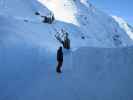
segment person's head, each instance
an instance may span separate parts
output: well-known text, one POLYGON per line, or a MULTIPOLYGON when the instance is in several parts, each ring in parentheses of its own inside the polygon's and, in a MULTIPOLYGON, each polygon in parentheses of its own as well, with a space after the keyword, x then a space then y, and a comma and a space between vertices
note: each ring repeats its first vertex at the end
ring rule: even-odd
POLYGON ((60 45, 59 50, 62 51, 62 46, 61 47, 60 45))

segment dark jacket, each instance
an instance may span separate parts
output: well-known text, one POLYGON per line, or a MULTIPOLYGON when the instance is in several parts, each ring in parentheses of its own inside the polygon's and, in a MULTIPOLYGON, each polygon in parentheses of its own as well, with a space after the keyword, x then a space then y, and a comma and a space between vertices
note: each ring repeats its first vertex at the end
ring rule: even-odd
POLYGON ((63 54, 62 49, 58 49, 57 54, 57 61, 63 62, 63 54))
POLYGON ((69 49, 70 49, 70 42, 69 38, 66 38, 64 41, 64 45, 63 43, 64 48, 69 49))

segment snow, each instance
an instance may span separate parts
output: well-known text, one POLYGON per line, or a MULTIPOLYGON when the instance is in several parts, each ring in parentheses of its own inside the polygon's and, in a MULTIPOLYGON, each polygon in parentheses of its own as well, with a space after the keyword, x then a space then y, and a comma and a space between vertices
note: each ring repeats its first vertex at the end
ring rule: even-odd
POLYGON ((37 0, 44 5, 45 5, 51 10, 54 12, 56 19, 61 21, 69 23, 73 23, 78 24, 76 20, 75 16, 74 16, 77 11, 75 10, 77 9, 75 5, 72 0, 37 0))
POLYGON ((67 23, 71 23, 75 25, 79 28, 81 32, 79 34, 80 36, 84 36, 86 39, 84 44, 88 44, 84 46, 86 46, 89 44, 90 47, 92 43, 92 46, 105 47, 110 47, 125 46, 129 46, 133 44, 132 39, 127 35, 125 31, 123 31, 115 20, 110 16, 102 12, 97 9, 87 0, 49 0, 39 0, 40 2, 54 12, 56 19, 67 23), (117 45, 116 41, 112 40, 115 35, 119 35, 120 37, 119 41, 121 41, 121 44, 117 45))
POLYGON ((59 0, 58 1, 52 0, 8 0, 0 0, 0 100, 44 100, 42 99, 51 100, 56 99, 63 100, 121 100, 132 100, 133 98, 132 91, 133 93, 132 83, 133 85, 133 77, 132 79, 133 72, 132 68, 133 64, 133 48, 132 44, 133 42, 128 33, 120 26, 116 20, 108 15, 102 12, 97 9, 86 0, 79 1, 59 0), (63 49, 64 55, 64 61, 62 69, 63 73, 57 74, 55 70, 57 62, 56 61, 56 53, 57 49, 61 44, 56 40, 55 35, 58 32, 62 29, 69 33, 69 37, 71 41, 71 49, 67 50, 63 49), (42 19, 39 15, 35 15, 36 10, 42 15, 46 16, 50 14, 51 10, 55 14, 56 20, 51 24, 46 23, 42 23, 42 19), (58 8, 55 4, 59 4, 58 8), (65 7, 63 6, 65 3, 65 7))
POLYGON ((39 19, 39 18, 35 16, 35 12, 37 11, 42 14, 45 15, 47 15, 51 12, 48 10, 49 9, 45 7, 37 1, 35 0, 27 0, 29 1, 25 0, 12 0, 14 1, 8 0, 1 0, 0 3, 0 15, 4 15, 3 14, 7 16, 7 15, 10 16, 25 18, 30 19, 37 19, 35 20, 39 19))
MULTIPOLYGON (((52 11, 55 15, 56 21, 48 29, 44 27, 39 29, 36 34, 43 31, 47 31, 47 33, 51 33, 51 31, 53 35, 52 38, 59 30, 63 29, 69 33, 72 41, 73 48, 76 48, 84 46, 103 47, 109 47, 107 48, 118 47, 129 46, 133 44, 132 40, 128 34, 123 30, 113 18, 102 12, 97 9, 87 1, 85 0, 79 1, 59 0, 57 1, 53 0, 47 1, 49 0, 31 0, 27 2, 26 0, 15 0, 12 2, 8 0, 4 0, 6 1, 0 1, 5 3, 1 3, 1 11, 0 15, 3 16, 20 21, 28 21, 27 25, 32 31, 32 24, 38 24, 37 27, 42 26, 40 27, 46 26, 47 28, 47 25, 43 25, 41 24, 42 20, 43 20, 41 16, 39 16, 35 15, 35 12, 39 12, 42 15, 46 15, 48 16, 52 11), (18 6, 13 7, 15 6, 14 5, 20 5, 18 6), (117 36, 118 38, 113 38, 117 36), (58 5, 56 7, 55 3, 56 4, 58 5), (29 25, 30 22, 31 28, 29 25), (84 37, 84 39, 81 38, 84 37)), ((20 26, 22 25, 17 25, 20 26)))
POLYGON ((121 17, 113 16, 113 17, 118 23, 121 28, 127 33, 131 40, 132 39, 133 41, 133 28, 123 19, 121 17))
POLYGON ((133 71, 132 70, 133 48, 105 49, 107 48, 82 48, 75 51, 74 52, 70 51, 65 51, 64 58, 65 60, 63 66, 63 73, 60 75, 56 74, 55 70, 56 62, 55 58, 55 54, 51 56, 45 52, 45 49, 41 50, 37 47, 32 48, 32 47, 24 45, 19 42, 19 46, 15 47, 15 46, 6 47, 1 49, 1 53, 3 61, 0 65, 4 64, 0 69, 2 71, 0 77, 0 99, 13 100, 39 100, 46 99, 50 100, 57 99, 61 100, 62 98, 65 100, 78 100, 82 99, 86 100, 90 99, 97 100, 108 100, 106 99, 113 100, 132 100, 133 97, 132 94, 133 89, 132 86, 133 81, 132 76, 133 71), (17 64, 16 62, 17 59, 17 64), (71 62, 72 59, 72 64, 71 62))

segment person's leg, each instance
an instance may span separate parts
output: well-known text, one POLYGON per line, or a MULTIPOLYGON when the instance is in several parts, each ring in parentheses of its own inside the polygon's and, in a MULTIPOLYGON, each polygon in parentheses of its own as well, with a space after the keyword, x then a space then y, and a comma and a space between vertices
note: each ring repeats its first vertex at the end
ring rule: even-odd
POLYGON ((61 72, 62 62, 63 64, 62 60, 59 64, 59 72, 61 72))
POLYGON ((56 71, 59 72, 60 72, 60 62, 58 60, 56 71))
POLYGON ((57 69, 55 70, 59 73, 61 73, 62 62, 58 62, 57 69))

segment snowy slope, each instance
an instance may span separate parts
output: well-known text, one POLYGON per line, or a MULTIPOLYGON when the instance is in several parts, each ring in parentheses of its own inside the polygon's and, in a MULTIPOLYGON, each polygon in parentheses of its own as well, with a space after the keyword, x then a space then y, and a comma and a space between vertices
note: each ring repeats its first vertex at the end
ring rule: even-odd
POLYGON ((54 12, 56 19, 61 21, 78 24, 75 17, 75 13, 77 12, 77 9, 73 1, 74 0, 37 0, 44 5, 45 5, 51 10, 54 12))
POLYGON ((81 32, 82 33, 77 33, 81 36, 83 36, 87 39, 84 40, 86 45, 91 45, 95 46, 96 43, 98 45, 96 46, 112 47, 123 46, 127 46, 132 45, 133 42, 132 41, 126 33, 121 29, 116 21, 110 16, 102 12, 97 9, 87 0, 38 0, 44 5, 45 5, 55 13, 55 17, 59 20, 70 23, 74 24, 80 28, 81 32))
POLYGON ((8 0, 0 0, 0 15, 4 15, 12 17, 12 16, 16 17, 20 19, 24 19, 24 18, 37 20, 38 19, 35 15, 35 11, 36 13, 37 11, 41 13, 43 15, 47 15, 51 12, 48 10, 49 9, 45 7, 36 0, 27 0, 29 1, 25 0, 12 0, 14 1, 8 0))
MULTIPOLYGON (((96 9, 95 7, 85 0, 80 0, 82 1, 76 0, 77 1, 65 0, 57 0, 59 1, 53 0, 32 0, 28 1, 24 0, 13 0, 15 1, 5 0, 6 1, 1 0, 1 8, 3 9, 0 9, 1 13, 0 14, 3 16, 7 16, 21 21, 28 20, 27 26, 30 23, 38 24, 40 27, 39 23, 43 26, 41 23, 43 19, 38 16, 35 15, 36 10, 37 11, 41 13, 41 15, 49 15, 50 11, 49 12, 48 8, 55 14, 56 20, 51 26, 52 27, 47 28, 45 27, 38 30, 39 33, 43 30, 47 30, 47 34, 50 34, 52 31, 52 37, 55 38, 54 35, 62 29, 63 29, 69 33, 71 41, 73 48, 76 48, 84 46, 106 47, 113 48, 111 47, 116 47, 129 46, 133 44, 132 39, 127 35, 125 31, 123 31, 118 24, 113 18, 102 12, 96 9), (19 5, 20 6, 15 6, 15 5, 19 5)), ((58 42, 56 39, 53 43, 58 42)), ((43 37, 47 37, 43 34, 42 35, 43 37)), ((19 28, 22 25, 18 25, 19 28)))
POLYGON ((129 36, 119 25, 113 18, 109 16, 98 10, 88 2, 88 3, 84 0, 81 2, 77 1, 75 2, 67 0, 52 1, 38 0, 0 0, 0 67, 0 100, 66 100, 132 100, 133 98, 132 94, 133 90, 132 86, 133 82, 132 76, 133 74, 132 70, 133 62, 133 53, 132 40, 129 36), (71 40, 71 50, 63 50, 64 54, 63 73, 59 76, 55 71, 56 63, 56 52, 57 48, 61 45, 55 38, 55 34, 61 30, 62 29, 67 31, 71 40), (43 15, 49 15, 51 9, 55 15, 56 19, 53 24, 42 23, 42 19, 38 16, 34 15, 36 11, 40 12, 43 15), (57 9, 53 9, 57 1, 58 8, 60 13, 57 12, 57 9), (50 5, 48 10, 48 5, 50 5), (69 17, 65 15, 66 13, 69 17))
POLYGON ((133 60, 133 48, 106 49, 102 48, 81 48, 74 52, 69 51, 65 51, 64 57, 63 72, 61 75, 56 74, 55 69, 56 62, 55 57, 56 54, 49 55, 52 54, 47 52, 44 49, 33 46, 35 47, 33 49, 31 45, 24 44, 19 41, 19 46, 4 44, 5 46, 0 49, 0 57, 3 61, 0 64, 1 65, 0 70, 0 99, 3 100, 45 100, 43 99, 51 100, 55 99, 56 100, 86 100, 90 99, 95 100, 132 100, 133 98, 132 92, 133 90, 132 86, 133 82, 133 77, 132 79, 133 72, 132 67, 133 63, 132 58, 133 60))

